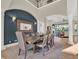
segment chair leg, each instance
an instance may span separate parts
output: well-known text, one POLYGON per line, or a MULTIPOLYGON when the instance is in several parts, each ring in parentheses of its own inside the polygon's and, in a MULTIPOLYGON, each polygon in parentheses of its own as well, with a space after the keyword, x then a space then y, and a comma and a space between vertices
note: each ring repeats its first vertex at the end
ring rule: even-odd
POLYGON ((34 46, 33 49, 33 53, 37 52, 34 50, 36 50, 36 46, 34 46))
POLYGON ((19 54, 17 55, 20 55, 21 51, 20 47, 19 49, 19 54))
POLYGON ((49 50, 49 47, 48 44, 49 46, 48 42, 48 40, 46 44, 47 50, 49 50))
POLYGON ((54 45, 54 38, 53 40, 53 47, 54 45))
POLYGON ((25 48, 25 54, 24 59, 26 59, 27 51, 25 48))
POLYGON ((50 46, 52 49, 53 45, 53 40, 51 38, 50 42, 50 46))
POLYGON ((45 56, 44 49, 44 47, 42 47, 42 52, 43 56, 45 56))

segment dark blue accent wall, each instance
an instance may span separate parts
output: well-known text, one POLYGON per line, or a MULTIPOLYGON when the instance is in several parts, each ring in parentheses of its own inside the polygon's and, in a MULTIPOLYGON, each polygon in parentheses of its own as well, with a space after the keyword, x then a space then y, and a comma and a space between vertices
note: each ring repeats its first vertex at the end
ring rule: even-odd
POLYGON ((17 39, 15 33, 17 29, 16 24, 17 23, 12 21, 12 16, 14 16, 18 19, 15 20, 21 19, 19 20, 24 20, 32 22, 33 32, 37 32, 37 24, 34 24, 36 22, 37 23, 37 20, 33 17, 35 16, 33 16, 29 13, 25 11, 21 10, 14 9, 10 10, 5 11, 4 22, 4 45, 12 43, 17 42, 17 39))

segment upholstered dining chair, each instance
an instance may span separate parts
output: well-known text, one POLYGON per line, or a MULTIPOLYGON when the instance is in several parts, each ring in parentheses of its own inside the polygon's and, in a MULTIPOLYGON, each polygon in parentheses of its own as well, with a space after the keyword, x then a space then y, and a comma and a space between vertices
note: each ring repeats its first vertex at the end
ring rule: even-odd
POLYGON ((46 34, 43 38, 43 42, 38 44, 36 44, 36 46, 42 48, 42 53, 44 56, 44 48, 46 45, 47 40, 47 36, 46 34))
POLYGON ((48 34, 48 43, 51 47, 51 41, 52 37, 51 39, 51 34, 52 33, 48 34))
POLYGON ((19 56, 22 50, 25 51, 25 55, 24 59, 26 59, 27 50, 25 41, 24 40, 22 33, 23 35, 23 33, 19 31, 18 32, 17 30, 16 35, 18 41, 19 49, 19 54, 18 54, 19 56))
POLYGON ((48 44, 51 48, 54 44, 54 39, 52 34, 50 33, 48 36, 48 44))
POLYGON ((17 39, 19 44, 18 43, 19 47, 19 54, 18 54, 19 56, 22 50, 25 51, 25 55, 24 59, 26 59, 27 51, 29 49, 34 47, 35 46, 26 44, 25 39, 24 41, 23 33, 21 31, 17 31, 16 34, 17 39))
POLYGON ((36 32, 36 36, 40 36, 39 32, 36 32))
POLYGON ((35 36, 35 34, 33 33, 30 34, 33 36, 35 36))

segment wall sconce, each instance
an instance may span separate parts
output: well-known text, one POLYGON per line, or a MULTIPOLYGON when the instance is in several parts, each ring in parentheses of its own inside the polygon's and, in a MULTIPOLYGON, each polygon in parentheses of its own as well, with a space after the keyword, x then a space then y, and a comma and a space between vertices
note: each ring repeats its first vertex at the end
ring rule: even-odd
POLYGON ((16 19, 16 17, 14 15, 12 18, 13 23, 16 19))

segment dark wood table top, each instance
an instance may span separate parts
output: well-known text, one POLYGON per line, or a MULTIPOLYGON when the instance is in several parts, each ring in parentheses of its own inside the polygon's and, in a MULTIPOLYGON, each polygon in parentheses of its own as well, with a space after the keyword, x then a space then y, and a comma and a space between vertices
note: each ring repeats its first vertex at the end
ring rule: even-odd
POLYGON ((33 37, 31 36, 27 38, 26 39, 25 41, 29 44, 33 44, 38 42, 43 41, 42 38, 43 37, 33 37))

